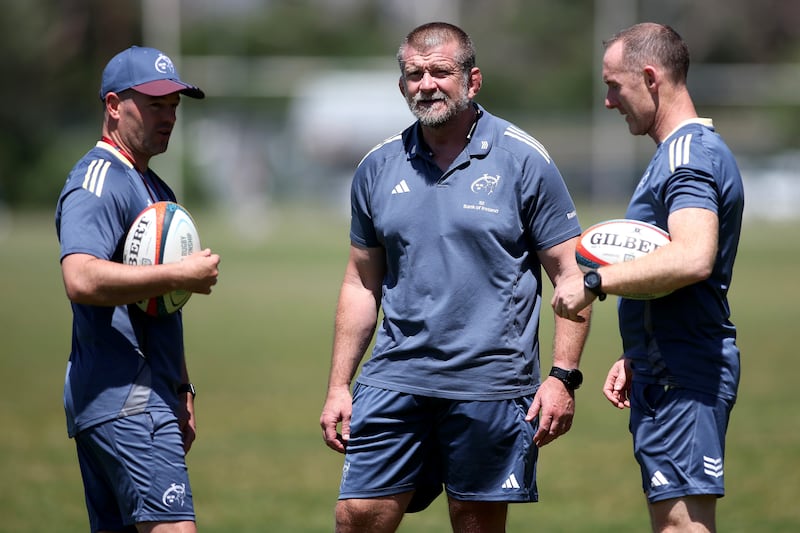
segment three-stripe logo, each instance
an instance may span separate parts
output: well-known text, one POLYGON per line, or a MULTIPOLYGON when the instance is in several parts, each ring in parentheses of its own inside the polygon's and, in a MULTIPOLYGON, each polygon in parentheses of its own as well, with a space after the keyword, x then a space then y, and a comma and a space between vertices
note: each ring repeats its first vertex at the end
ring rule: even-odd
POLYGON ((89 165, 86 172, 82 186, 85 189, 99 197, 101 196, 107 172, 112 162, 101 159, 94 159, 89 165))
POLYGON ((683 165, 688 165, 690 158, 690 147, 692 139, 692 134, 688 134, 679 137, 670 142, 669 151, 670 171, 674 172, 677 167, 683 165))
POLYGON ((502 485, 501 488, 506 489, 519 489, 520 486, 513 472, 510 475, 502 485))
POLYGON ((410 192, 410 189, 408 185, 404 179, 403 179, 393 188, 392 192, 393 196, 395 194, 401 194, 410 192))
POLYGON ((669 485, 669 481, 664 474, 660 471, 656 471, 651 478, 650 482, 652 487, 659 487, 669 485))
POLYGON ((713 477, 718 478, 723 476, 723 462, 722 458, 712 458, 707 456, 703 456, 703 461, 704 473, 713 477))

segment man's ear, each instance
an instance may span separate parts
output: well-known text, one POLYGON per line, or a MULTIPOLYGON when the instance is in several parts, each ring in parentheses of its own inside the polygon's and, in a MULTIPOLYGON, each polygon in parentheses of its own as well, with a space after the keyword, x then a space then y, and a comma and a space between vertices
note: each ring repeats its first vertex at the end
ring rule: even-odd
POLYGON ((656 89, 657 85, 660 81, 660 71, 654 67, 650 65, 646 65, 643 70, 644 81, 649 91, 653 91, 656 89))
POLYGON ((470 100, 474 98, 479 92, 481 88, 482 84, 482 73, 478 67, 473 67, 470 71, 469 76, 468 91, 468 95, 470 100))
POLYGON ((118 94, 113 92, 108 92, 105 98, 106 111, 109 115, 109 116, 116 119, 119 118, 119 109, 121 100, 118 94))
POLYGON ((404 98, 406 97, 406 87, 402 76, 400 76, 398 82, 398 86, 400 91, 404 98))

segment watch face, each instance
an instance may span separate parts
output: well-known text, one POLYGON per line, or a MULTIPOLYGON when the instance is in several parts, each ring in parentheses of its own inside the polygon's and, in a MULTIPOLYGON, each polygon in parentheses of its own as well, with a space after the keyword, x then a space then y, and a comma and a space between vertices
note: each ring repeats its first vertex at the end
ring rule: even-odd
POLYGON ((582 374, 579 370, 575 369, 567 372, 566 380, 571 388, 576 389, 582 384, 583 378, 582 374))
POLYGON ((605 300, 606 296, 601 289, 602 281, 599 273, 595 271, 590 271, 584 274, 584 287, 598 297, 600 301, 605 300))
POLYGON ((583 376, 580 370, 577 369, 565 370, 554 366, 551 370, 550 375, 561 380, 568 389, 573 390, 579 388, 583 381, 583 376))

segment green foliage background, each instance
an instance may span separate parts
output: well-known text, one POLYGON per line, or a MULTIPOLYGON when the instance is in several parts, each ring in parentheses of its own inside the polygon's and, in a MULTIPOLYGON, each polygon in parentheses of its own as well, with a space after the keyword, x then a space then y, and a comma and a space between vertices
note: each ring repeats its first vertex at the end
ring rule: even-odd
MULTIPOLYGON (((347 220, 338 213, 306 205, 276 207, 270 215, 268 236, 262 241, 247 241, 214 212, 194 212, 204 243, 223 255, 220 282, 211 296, 194 296, 185 309, 187 349, 192 377, 198 388, 197 407, 199 436, 188 458, 201 532, 330 532, 342 458, 324 446, 317 422, 325 391, 335 303, 347 254, 347 220)), ((73 444, 66 436, 61 397, 64 372, 70 344, 70 311, 60 278, 57 246, 51 212, 24 212, 5 222, 0 257, 0 428, 0 533, 78 532, 87 530, 81 483, 73 444)), ((745 227, 731 295, 733 318, 739 329, 743 361, 743 378, 729 433, 725 476, 728 495, 718 502, 719 530, 731 533, 800 531, 800 463, 800 412, 797 408, 796 382, 800 369, 795 350, 800 252, 795 242, 796 225, 750 221, 745 227)), ((577 416, 572 432, 541 451, 539 478, 541 503, 511 506, 508 531, 596 532, 642 532, 649 526, 627 428, 627 414, 610 407, 599 392, 606 370, 620 352, 613 298, 596 306, 592 332, 582 361, 587 381, 577 394, 577 416)), ((401 532, 440 532, 450 530, 442 497, 427 512, 406 517, 401 532)), ((583 225, 620 215, 621 207, 579 209, 583 225)), ((545 341, 551 337, 551 320, 545 316, 542 337, 545 341)))
MULTIPOLYGON (((97 136, 102 115, 97 95, 101 70, 113 54, 135 43, 164 48, 164 43, 148 42, 144 19, 145 5, 179 5, 181 17, 178 40, 182 56, 224 56, 241 58, 310 57, 333 61, 394 56, 399 40, 435 5, 454 5, 452 13, 475 40, 485 83, 479 100, 494 112, 511 114, 522 128, 542 117, 555 117, 565 123, 589 124, 593 105, 599 102, 593 88, 597 78, 594 27, 596 13, 605 6, 635 6, 637 20, 653 20, 674 25, 691 45, 693 63, 800 64, 800 3, 793 0, 693 0, 616 2, 596 0, 445 0, 422 7, 384 0, 237 0, 225 3, 208 0, 133 0, 112 3, 96 0, 6 0, 0 20, 0 65, 4 81, 0 90, 0 168, 0 205, 50 207, 72 163, 85 152, 86 140, 97 136)), ((731 146, 740 157, 749 151, 773 153, 794 148, 800 143, 800 125, 798 105, 773 104, 754 97, 752 104, 734 110, 712 109, 702 111, 720 119, 724 110, 734 114, 726 130, 745 129, 749 134, 731 146)), ((267 108, 280 116, 290 95, 265 98, 219 98, 205 103, 201 113, 210 113, 215 107, 230 108, 246 122, 255 108, 267 108)), ((284 127, 279 120, 261 125, 272 132, 284 127)), ((738 81, 760 89, 765 80, 743 79, 738 81)), ((610 14, 624 20, 630 13, 618 7, 619 13, 610 14)), ((262 72, 261 77, 280 77, 281 72, 262 72)), ((579 147, 569 146, 569 153, 580 152, 579 147)), ((236 81, 246 87, 250 79, 236 81)))

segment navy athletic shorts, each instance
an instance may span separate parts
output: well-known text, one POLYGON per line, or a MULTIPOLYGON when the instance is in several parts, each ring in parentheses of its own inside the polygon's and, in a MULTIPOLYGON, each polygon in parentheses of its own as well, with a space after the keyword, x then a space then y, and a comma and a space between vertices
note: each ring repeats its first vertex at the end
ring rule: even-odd
POLYGON ((712 395, 686 389, 653 384, 638 384, 634 382, 632 388, 630 423, 630 430, 633 436, 634 455, 640 466, 644 492, 651 503, 673 498, 696 495, 724 495, 724 472, 723 465, 726 433, 733 402, 712 395))
POLYGON ((75 438, 89 516, 91 530, 121 530, 139 522, 182 521, 195 521, 195 515, 181 435, 177 421, 171 413, 154 412, 133 415, 103 423, 78 433, 75 438))
POLYGON ((537 424, 524 421, 532 397, 495 401, 461 401, 414 395, 357 384, 354 390, 350 440, 347 445, 340 489, 339 499, 355 499, 374 498, 415 491, 407 512, 416 512, 425 509, 442 492, 443 484, 450 498, 468 501, 520 502, 537 501, 536 472, 538 448, 532 443, 537 424))

